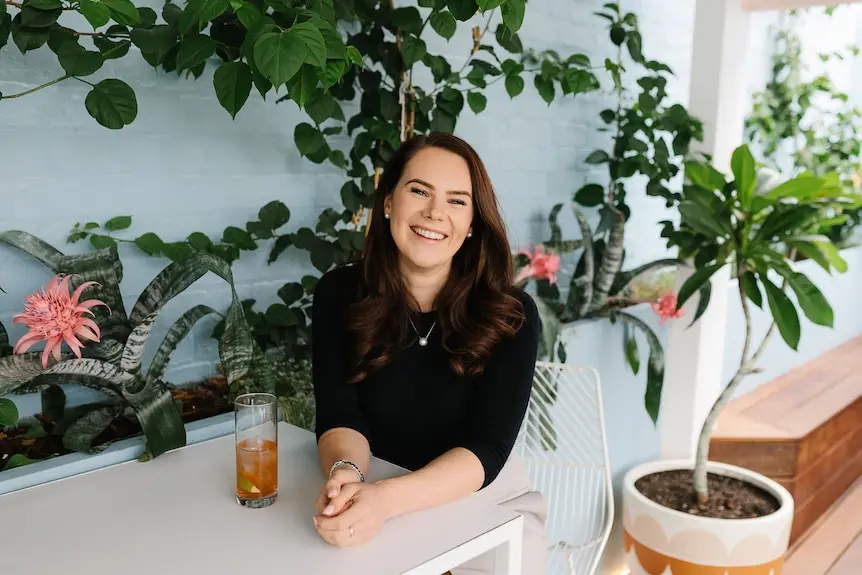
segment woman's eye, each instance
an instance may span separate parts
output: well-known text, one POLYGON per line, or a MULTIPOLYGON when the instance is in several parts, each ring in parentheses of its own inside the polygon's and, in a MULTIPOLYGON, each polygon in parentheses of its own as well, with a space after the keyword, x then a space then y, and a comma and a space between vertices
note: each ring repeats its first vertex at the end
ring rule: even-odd
POLYGON ((428 193, 423 190, 415 187, 410 190, 414 193, 422 195, 428 195, 426 194, 428 193))
POLYGON ((466 202, 463 200, 458 199, 454 199, 450 201, 458 205, 462 205, 462 206, 466 205, 466 202))

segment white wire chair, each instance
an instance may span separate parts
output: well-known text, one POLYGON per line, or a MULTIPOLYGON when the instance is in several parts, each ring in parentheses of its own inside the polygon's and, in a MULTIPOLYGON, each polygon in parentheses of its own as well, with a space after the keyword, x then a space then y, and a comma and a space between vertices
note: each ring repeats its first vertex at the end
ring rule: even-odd
POLYGON ((543 494, 549 508, 546 530, 548 546, 546 575, 594 575, 609 537, 614 515, 614 501, 608 457, 600 381, 597 371, 591 367, 538 361, 535 369, 532 396, 514 449, 523 460, 534 487, 543 494))

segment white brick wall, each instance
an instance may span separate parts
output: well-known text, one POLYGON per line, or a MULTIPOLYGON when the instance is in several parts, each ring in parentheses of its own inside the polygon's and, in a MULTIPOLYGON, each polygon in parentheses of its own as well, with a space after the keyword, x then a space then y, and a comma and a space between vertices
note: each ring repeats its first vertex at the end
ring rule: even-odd
MULTIPOLYGON (((134 51, 127 58, 109 61, 94 78, 119 77, 135 87, 140 111, 134 123, 119 132, 103 129, 90 118, 82 105, 88 87, 70 80, 25 97, 0 103, 0 164, 4 176, 0 196, 0 229, 19 228, 34 232, 63 251, 75 252, 87 246, 65 244, 65 237, 75 221, 106 219, 117 214, 134 215, 133 234, 152 230, 166 239, 177 239, 196 229, 217 237, 226 225, 246 223, 265 202, 278 198, 290 206, 292 228, 312 223, 323 206, 339 205, 338 194, 343 178, 335 169, 306 162, 293 148, 292 127, 305 118, 292 103, 264 102, 255 91, 235 123, 218 105, 211 86, 212 65, 198 82, 154 71, 134 51)), ((457 130, 480 151, 496 184, 515 246, 541 239, 549 206, 568 199, 589 174, 581 159, 604 140, 595 133, 598 113, 606 104, 605 94, 568 98, 547 107, 529 83, 521 97, 511 102, 500 83, 490 88, 488 109, 477 117, 466 107, 457 130)), ((565 54, 584 51, 599 65, 612 51, 601 20, 591 14, 603 4, 597 0, 575 3, 558 0, 531 3, 521 36, 525 45, 539 49, 550 48, 565 54)), ((670 0, 630 2, 626 7, 641 15, 646 55, 668 62, 680 76, 673 93, 685 97, 692 9, 675 7, 670 0)), ((243 295, 272 299, 275 285, 304 271, 306 259, 293 249, 271 268, 265 265, 265 250, 244 254, 235 271, 243 295)), ((11 42, 0 53, 0 91, 14 93, 61 75, 55 56, 46 49, 22 56, 11 42)), ((5 324, 21 304, 21 296, 39 286, 47 275, 42 268, 4 248, 0 253, 0 278, 10 295, 0 295, 0 318, 5 324)), ((130 303, 164 262, 140 256, 132 247, 121 251, 127 274, 123 287, 130 303)), ((655 235, 654 222, 662 217, 661 201, 636 201, 636 215, 628 232, 633 236, 655 235)), ((176 355, 174 366, 215 358, 204 329, 199 331, 196 343, 176 355), (200 344, 201 353, 190 353, 200 344)), ((208 293, 214 304, 226 304, 226 292, 209 277, 198 290, 172 305, 168 312, 177 315, 195 298, 208 293)), ((465 26, 453 40, 428 46, 456 62, 469 50, 469 30, 465 26)), ((663 248, 657 241, 633 243, 629 256, 633 261, 647 259, 663 248)))

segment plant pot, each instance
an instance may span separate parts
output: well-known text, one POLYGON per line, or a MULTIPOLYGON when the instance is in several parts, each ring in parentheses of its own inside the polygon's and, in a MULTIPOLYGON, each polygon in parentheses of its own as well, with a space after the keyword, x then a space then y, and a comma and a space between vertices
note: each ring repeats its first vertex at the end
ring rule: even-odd
POLYGON ((794 502, 789 492, 775 481, 747 469, 710 461, 707 467, 709 473, 740 480, 764 490, 778 500, 777 510, 765 516, 737 519, 704 517, 666 507, 648 498, 634 486, 638 480, 658 472, 693 469, 693 462, 684 460, 670 460, 645 463, 630 470, 624 478, 622 495, 623 511, 623 533, 626 561, 632 575, 780 575, 788 545, 794 510, 794 502))

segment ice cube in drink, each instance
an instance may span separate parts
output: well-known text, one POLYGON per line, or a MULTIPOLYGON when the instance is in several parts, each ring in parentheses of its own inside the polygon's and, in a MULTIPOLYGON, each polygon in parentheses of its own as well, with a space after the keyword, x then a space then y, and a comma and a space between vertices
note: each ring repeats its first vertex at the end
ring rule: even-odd
POLYGON ((236 494, 238 503, 248 507, 266 507, 275 502, 277 496, 278 482, 277 442, 261 438, 251 438, 240 441, 236 446, 236 463, 237 481, 236 494))

